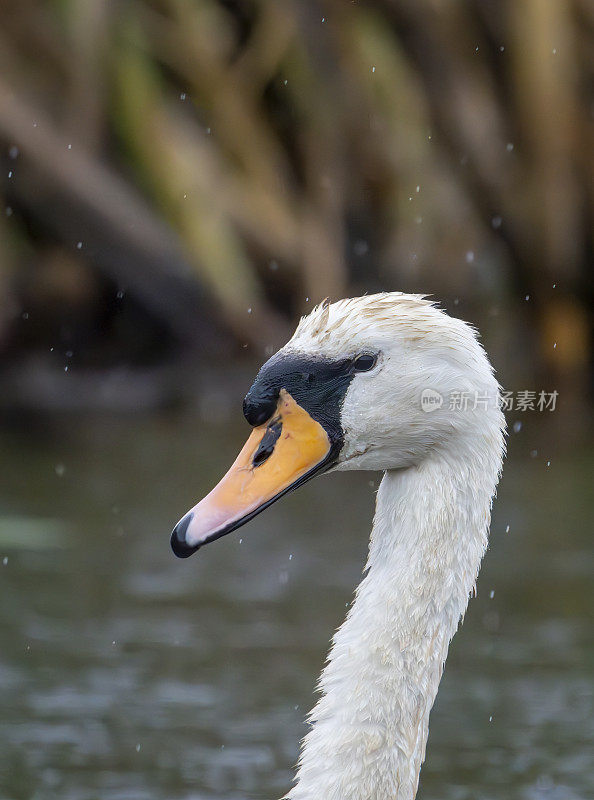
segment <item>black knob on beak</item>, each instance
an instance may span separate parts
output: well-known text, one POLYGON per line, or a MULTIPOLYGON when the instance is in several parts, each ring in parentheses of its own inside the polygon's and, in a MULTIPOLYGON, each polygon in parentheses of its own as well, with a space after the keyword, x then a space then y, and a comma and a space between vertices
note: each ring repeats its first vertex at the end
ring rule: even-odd
POLYGON ((275 413, 279 396, 279 389, 275 387, 269 386, 255 385, 248 393, 243 402, 243 412, 246 419, 251 426, 254 427, 264 424, 275 413))

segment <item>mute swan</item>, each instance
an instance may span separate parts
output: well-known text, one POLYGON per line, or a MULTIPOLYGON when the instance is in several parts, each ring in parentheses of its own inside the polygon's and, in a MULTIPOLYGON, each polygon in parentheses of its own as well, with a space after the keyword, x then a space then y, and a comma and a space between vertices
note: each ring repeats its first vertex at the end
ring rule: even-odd
POLYGON ((485 353, 470 325, 447 315, 422 296, 386 293, 319 305, 300 322, 291 340, 262 367, 244 401, 243 411, 254 430, 227 474, 174 528, 171 541, 174 553, 182 558, 244 524, 283 495, 324 471, 354 469, 382 470, 365 574, 344 622, 335 635, 319 684, 321 696, 309 716, 312 727, 303 742, 295 782, 286 797, 290 800, 414 800, 428 735, 428 723, 450 642, 464 614, 486 548, 492 501, 503 460, 505 423, 499 404, 498 386, 485 353))

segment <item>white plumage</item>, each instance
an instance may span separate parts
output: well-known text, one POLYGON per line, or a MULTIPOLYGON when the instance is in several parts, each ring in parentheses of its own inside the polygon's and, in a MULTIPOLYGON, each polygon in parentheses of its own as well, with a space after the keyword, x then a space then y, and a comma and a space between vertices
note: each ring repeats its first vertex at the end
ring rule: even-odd
POLYGON ((312 728, 304 740, 295 785, 287 795, 290 800, 414 800, 428 734, 428 721, 451 640, 466 609, 487 544, 491 505, 502 464, 505 424, 498 402, 499 388, 492 369, 472 327, 449 316, 421 296, 387 293, 321 305, 301 320, 293 337, 282 350, 338 358, 365 352, 381 353, 375 368, 355 376, 347 392, 340 417, 346 440, 335 469, 369 469, 386 471, 378 492, 366 572, 345 622, 336 633, 319 684, 321 696, 310 715, 312 728), (443 400, 440 408, 424 411, 420 400, 425 390, 439 393, 443 400))

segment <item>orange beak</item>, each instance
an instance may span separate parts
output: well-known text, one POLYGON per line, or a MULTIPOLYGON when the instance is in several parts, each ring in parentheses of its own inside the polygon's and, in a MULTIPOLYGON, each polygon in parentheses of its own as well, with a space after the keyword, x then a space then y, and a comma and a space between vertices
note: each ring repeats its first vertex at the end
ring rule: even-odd
POLYGON ((212 491, 186 514, 176 525, 171 536, 172 549, 178 557, 187 557, 204 545, 238 528, 283 495, 300 485, 325 467, 332 445, 324 428, 299 405, 285 389, 281 389, 275 413, 265 424, 255 427, 231 468, 212 491))

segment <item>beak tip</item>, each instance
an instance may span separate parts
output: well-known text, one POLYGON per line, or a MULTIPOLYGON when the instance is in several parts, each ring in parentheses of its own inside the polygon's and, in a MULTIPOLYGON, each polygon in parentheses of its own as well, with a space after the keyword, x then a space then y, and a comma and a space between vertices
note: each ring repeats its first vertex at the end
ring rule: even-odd
POLYGON ((199 549, 200 545, 192 545, 188 543, 186 536, 188 528, 194 516, 191 510, 176 524, 171 534, 171 547, 175 555, 179 558, 187 558, 199 549))

